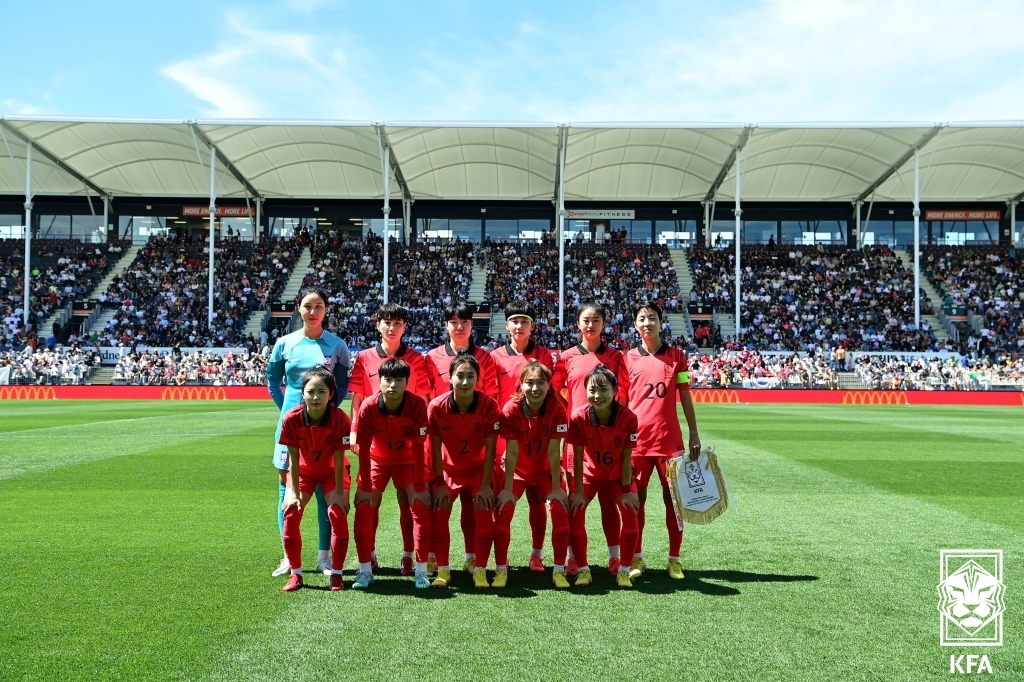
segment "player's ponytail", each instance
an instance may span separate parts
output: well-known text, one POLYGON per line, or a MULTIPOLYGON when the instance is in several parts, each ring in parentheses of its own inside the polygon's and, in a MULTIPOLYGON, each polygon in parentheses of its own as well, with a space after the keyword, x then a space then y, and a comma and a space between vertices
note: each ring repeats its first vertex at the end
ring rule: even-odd
POLYGON ((542 364, 535 360, 531 360, 522 368, 519 378, 519 382, 513 397, 516 402, 520 403, 524 402, 526 398, 523 389, 523 384, 529 379, 539 376, 550 385, 552 377, 552 371, 542 364))

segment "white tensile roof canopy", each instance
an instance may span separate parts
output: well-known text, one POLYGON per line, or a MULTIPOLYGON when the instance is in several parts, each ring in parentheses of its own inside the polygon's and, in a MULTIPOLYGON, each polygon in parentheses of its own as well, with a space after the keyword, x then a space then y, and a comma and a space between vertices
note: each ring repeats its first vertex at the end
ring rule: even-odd
POLYGON ((619 123, 609 124, 438 123, 387 124, 364 122, 263 120, 132 120, 37 117, 2 117, 0 158, 0 194, 25 195, 25 158, 29 142, 33 148, 32 193, 42 195, 94 195, 157 197, 209 197, 210 147, 217 154, 216 196, 223 197, 374 199, 385 196, 384 167, 388 167, 391 198, 507 200, 555 199, 562 181, 568 201, 734 201, 738 168, 742 170, 741 196, 744 201, 913 201, 915 149, 919 150, 921 201, 1010 201, 1024 198, 1024 122, 935 124, 698 124, 619 123))

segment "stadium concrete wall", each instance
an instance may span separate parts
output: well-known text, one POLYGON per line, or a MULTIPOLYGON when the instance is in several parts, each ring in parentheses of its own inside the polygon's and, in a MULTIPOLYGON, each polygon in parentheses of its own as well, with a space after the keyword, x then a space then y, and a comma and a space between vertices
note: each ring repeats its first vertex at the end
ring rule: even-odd
MULTIPOLYGON (((1006 391, 970 392, 948 391, 904 391, 765 389, 691 389, 694 403, 784 403, 870 405, 979 405, 1024 407, 1024 392, 1006 391)), ((0 386, 0 400, 270 400, 267 388, 260 386, 234 387, 200 386, 0 386)))

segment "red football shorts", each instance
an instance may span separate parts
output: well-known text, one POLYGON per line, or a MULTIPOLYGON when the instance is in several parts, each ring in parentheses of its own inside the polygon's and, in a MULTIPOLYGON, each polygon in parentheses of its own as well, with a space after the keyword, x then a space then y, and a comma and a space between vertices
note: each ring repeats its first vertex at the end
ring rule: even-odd
POLYGON ((638 487, 647 487, 651 480, 653 474, 656 470, 659 478, 663 486, 667 486, 666 469, 667 461, 672 457, 659 455, 655 456, 638 456, 634 455, 632 458, 634 473, 634 479, 638 487))
POLYGON ((389 481, 393 482, 396 489, 403 490, 416 482, 414 464, 390 465, 380 464, 371 460, 370 473, 371 490, 380 491, 385 489, 389 481))
MULTIPOLYGON (((538 495, 543 498, 552 492, 551 476, 548 472, 543 474, 525 479, 516 475, 513 482, 513 494, 517 499, 521 497, 528 488, 535 488, 538 495)), ((562 490, 566 490, 565 478, 560 476, 560 486, 562 490)))
MULTIPOLYGON (((454 500, 462 490, 467 490, 471 496, 475 496, 480 490, 481 486, 481 477, 479 473, 468 475, 462 472, 454 472, 444 471, 444 482, 449 491, 450 497, 454 500)), ((496 495, 504 487, 504 470, 496 464, 491 477, 491 487, 496 495)))
MULTIPOLYGON (((334 471, 320 476, 313 476, 303 475, 300 470, 299 479, 299 488, 301 492, 311 495, 315 493, 315 488, 320 485, 323 493, 326 494, 336 489, 336 477, 334 471)), ((343 483, 344 489, 351 489, 351 482, 350 469, 346 461, 344 465, 344 476, 343 483)), ((291 478, 289 473, 289 484, 291 478)))

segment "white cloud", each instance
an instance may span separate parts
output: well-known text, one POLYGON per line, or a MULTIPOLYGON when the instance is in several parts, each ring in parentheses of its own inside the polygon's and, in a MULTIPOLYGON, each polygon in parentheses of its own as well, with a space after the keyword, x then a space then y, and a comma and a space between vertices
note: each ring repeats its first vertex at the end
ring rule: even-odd
POLYGON ((46 109, 39 106, 12 99, 3 99, 4 110, 12 114, 19 115, 33 115, 45 113, 46 109))
MULTIPOLYGON (((1008 65, 1022 63, 1024 48, 1018 41, 1000 39, 997 27, 1024 21, 1024 4, 1009 2, 970 3, 953 0, 889 3, 876 0, 772 0, 746 12, 703 23, 695 40, 690 30, 682 38, 664 30, 660 39, 626 41, 629 46, 597 74, 591 70, 594 94, 564 103, 548 101, 534 104, 561 118, 593 120, 717 120, 749 122, 819 120, 882 120, 1019 117, 1024 103, 1024 74, 1008 65)), ((646 25, 685 26, 686 15, 643 18, 646 25)), ((619 27, 628 35, 639 26, 619 27)))
POLYGON ((251 20, 239 14, 229 16, 225 37, 215 52, 171 63, 161 70, 162 74, 180 84, 194 96, 207 104, 206 116, 229 118, 252 118, 276 116, 345 118, 354 115, 360 108, 361 98, 343 49, 320 36, 301 32, 273 31, 253 28, 251 20))

